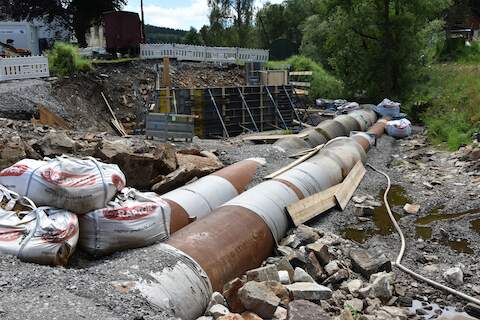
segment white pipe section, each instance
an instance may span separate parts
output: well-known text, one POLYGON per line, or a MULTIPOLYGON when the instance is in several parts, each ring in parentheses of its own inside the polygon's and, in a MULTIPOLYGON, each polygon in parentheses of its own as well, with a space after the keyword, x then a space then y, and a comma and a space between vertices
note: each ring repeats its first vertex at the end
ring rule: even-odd
POLYGON ((161 196, 161 198, 170 200, 182 206, 182 208, 186 211, 190 218, 202 218, 227 201, 236 197, 238 193, 234 186, 226 179, 222 177, 214 175, 208 175, 198 180, 193 183, 180 188, 176 189, 161 196))

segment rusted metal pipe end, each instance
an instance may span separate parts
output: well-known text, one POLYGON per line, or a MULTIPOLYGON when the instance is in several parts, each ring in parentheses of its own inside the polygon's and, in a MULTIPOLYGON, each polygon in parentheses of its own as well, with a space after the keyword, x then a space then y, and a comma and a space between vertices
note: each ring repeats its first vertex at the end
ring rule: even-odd
POLYGON ((266 161, 264 158, 250 158, 233 164, 214 173, 212 175, 218 176, 223 178, 227 180, 234 186, 238 193, 243 192, 250 183, 255 175, 259 167, 265 165, 266 161))
POLYGON ((167 243, 191 256, 206 272, 215 291, 221 291, 224 284, 251 269, 258 267, 266 257, 272 254, 275 242, 269 227, 259 215, 252 211, 241 206, 228 205, 221 207, 209 216, 190 225, 175 233, 167 243))

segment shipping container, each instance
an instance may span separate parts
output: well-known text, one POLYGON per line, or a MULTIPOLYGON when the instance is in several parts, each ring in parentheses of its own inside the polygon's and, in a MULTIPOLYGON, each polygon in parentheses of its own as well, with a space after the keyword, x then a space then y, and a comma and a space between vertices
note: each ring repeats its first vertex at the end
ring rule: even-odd
POLYGON ((107 47, 106 48, 109 53, 119 53, 135 55, 139 55, 140 44, 142 40, 141 29, 141 24, 139 16, 137 13, 124 11, 114 11, 112 12, 108 12, 104 14, 105 34, 107 47))

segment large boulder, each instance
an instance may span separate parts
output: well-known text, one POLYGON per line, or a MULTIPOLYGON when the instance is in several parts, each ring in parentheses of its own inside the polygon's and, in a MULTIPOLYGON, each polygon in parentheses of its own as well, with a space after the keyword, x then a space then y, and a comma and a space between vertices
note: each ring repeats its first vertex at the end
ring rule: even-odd
POLYGON ((65 132, 61 131, 53 131, 48 133, 43 137, 32 145, 33 148, 42 155, 49 157, 58 155, 69 154, 74 155, 80 147, 79 143, 69 137, 65 132))
POLYGON ((223 164, 216 156, 209 152, 203 151, 195 152, 191 150, 186 151, 181 151, 176 154, 178 165, 178 169, 164 176, 159 176, 155 179, 152 191, 162 194, 172 190, 185 184, 195 178, 200 178, 223 168, 223 164))
POLYGON ((177 160, 174 147, 168 144, 149 144, 144 141, 124 139, 120 139, 115 141, 104 140, 97 145, 95 156, 105 162, 117 164, 124 173, 127 180, 127 185, 139 189, 150 189, 157 177, 162 175, 166 175, 177 169, 177 160))

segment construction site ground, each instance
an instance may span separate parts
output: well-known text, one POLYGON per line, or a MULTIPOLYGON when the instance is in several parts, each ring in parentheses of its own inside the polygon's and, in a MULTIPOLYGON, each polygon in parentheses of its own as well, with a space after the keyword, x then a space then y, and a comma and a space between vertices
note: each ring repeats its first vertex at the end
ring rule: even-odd
MULTIPOLYGON (((422 274, 443 283, 442 274, 449 268, 461 265, 465 276, 465 281, 458 289, 473 296, 480 296, 479 260, 480 250, 480 169, 464 159, 461 151, 454 154, 437 149, 428 143, 421 127, 416 127, 414 135, 406 139, 398 140, 385 135, 377 141, 377 145, 368 152, 368 163, 391 176, 393 186, 389 200, 408 241, 404 264, 422 274), (406 203, 417 204, 421 207, 417 214, 408 214, 402 209, 406 203)), ((82 319, 102 320, 119 319, 168 319, 171 315, 159 311, 141 299, 134 299, 122 292, 128 278, 129 269, 141 270, 148 274, 163 266, 175 263, 152 246, 118 253, 94 261, 78 250, 66 268, 35 265, 21 262, 12 256, 0 256, 0 319, 64 319, 66 314, 70 320, 82 319)), ((125 65, 109 65, 99 68, 92 74, 63 79, 14 81, 0 85, 0 116, 13 120, 2 120, 3 139, 16 130, 26 140, 35 138, 35 132, 27 120, 31 118, 36 105, 44 105, 69 121, 76 132, 113 132, 109 124, 110 117, 100 94, 105 91, 123 122, 133 121, 136 109, 142 107, 149 93, 153 90, 154 78, 153 64, 149 62, 147 68, 138 68, 143 62, 135 61, 125 65)), ((384 205, 374 209, 373 216, 357 217, 354 202, 350 201, 344 212, 334 208, 306 224, 330 231, 349 241, 350 245, 381 250, 394 262, 401 242, 387 216, 384 205)), ((204 140, 195 138, 192 143, 175 143, 177 148, 195 148, 214 152, 225 165, 251 157, 264 157, 267 164, 258 171, 252 185, 260 183, 264 176, 281 168, 293 161, 288 154, 271 145, 246 143, 239 138, 224 140, 204 140)), ((397 278, 396 287, 403 287, 409 297, 416 301, 428 300, 443 307, 460 308, 464 304, 460 300, 416 281, 394 268, 397 278)), ((239 70, 226 68, 212 71, 216 79, 211 79, 196 67, 185 64, 177 68, 191 68, 196 80, 184 79, 175 74, 176 67, 172 66, 174 83, 186 87, 192 85, 199 86, 244 84, 239 70)), ((367 167, 367 173, 353 196, 368 195, 381 202, 386 185, 384 177, 367 167)), ((454 312, 451 317, 444 311, 445 319, 453 319, 454 312)))

